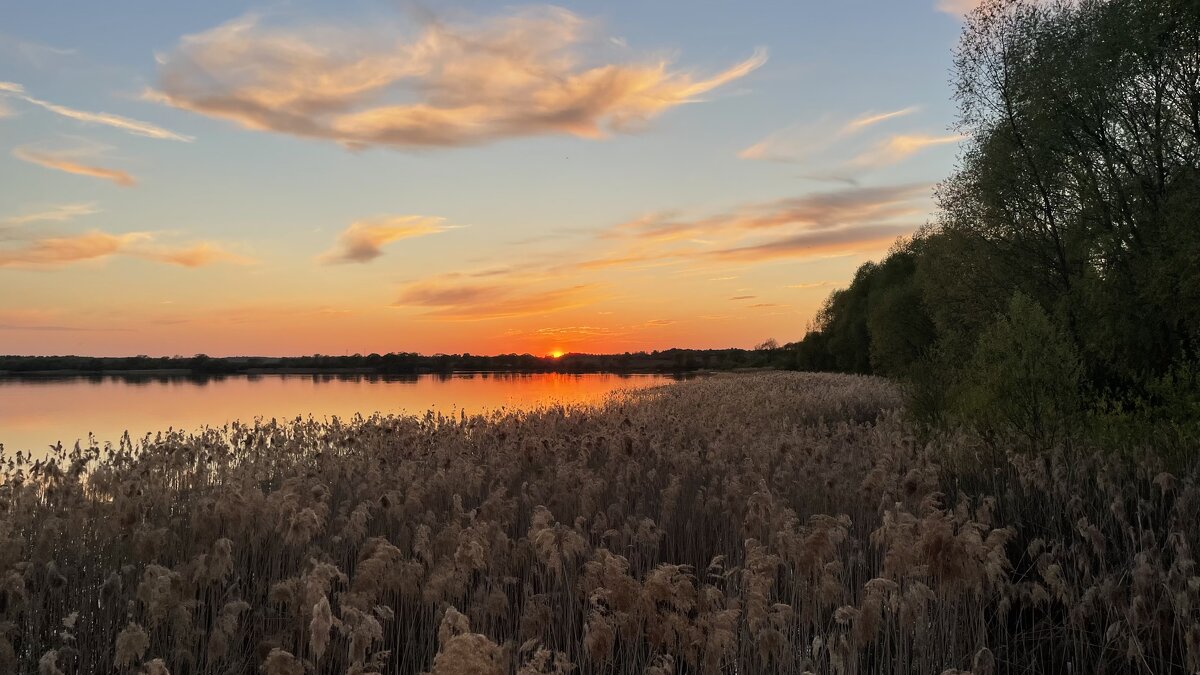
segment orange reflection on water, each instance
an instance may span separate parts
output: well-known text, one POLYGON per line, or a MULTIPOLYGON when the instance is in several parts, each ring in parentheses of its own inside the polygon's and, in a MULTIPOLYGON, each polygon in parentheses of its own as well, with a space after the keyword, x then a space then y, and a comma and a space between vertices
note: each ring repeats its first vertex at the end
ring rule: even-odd
POLYGON ((299 375, 238 376, 201 380, 186 378, 155 378, 83 377, 44 379, 0 379, 0 441, 8 455, 20 449, 39 455, 57 440, 68 446, 92 433, 99 442, 116 442, 127 429, 132 438, 170 428, 191 430, 259 417, 286 419, 309 415, 321 419, 379 412, 421 414, 431 409, 447 413, 462 410, 472 413, 501 408, 526 409, 543 404, 598 402, 610 391, 660 385, 674 380, 668 376, 595 374, 579 375, 551 374, 488 374, 425 375, 410 377, 299 375))

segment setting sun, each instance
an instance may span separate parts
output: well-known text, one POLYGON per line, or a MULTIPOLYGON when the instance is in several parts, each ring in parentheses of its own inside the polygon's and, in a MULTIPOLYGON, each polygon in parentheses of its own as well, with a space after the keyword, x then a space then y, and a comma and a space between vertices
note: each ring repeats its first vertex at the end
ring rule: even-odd
POLYGON ((556 350, 550 351, 549 355, 551 358, 558 359, 563 357, 565 353, 561 350, 556 350))

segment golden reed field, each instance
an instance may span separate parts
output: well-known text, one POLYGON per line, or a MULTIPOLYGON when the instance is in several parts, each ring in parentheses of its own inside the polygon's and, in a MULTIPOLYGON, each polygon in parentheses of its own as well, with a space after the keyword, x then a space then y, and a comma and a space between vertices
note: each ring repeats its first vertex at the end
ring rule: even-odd
POLYGON ((0 502, 0 673, 301 674, 430 673, 746 674, 751 673, 1182 673, 1200 670, 1200 579, 1193 555, 1200 535, 1196 465, 1176 473, 1073 449, 1022 457, 967 433, 921 437, 899 415, 900 394, 884 380, 854 376, 779 373, 714 377, 618 397, 595 409, 547 409, 482 417, 376 417, 348 422, 293 421, 231 426, 194 435, 165 434, 144 444, 58 451, 46 462, 5 455, 0 502))

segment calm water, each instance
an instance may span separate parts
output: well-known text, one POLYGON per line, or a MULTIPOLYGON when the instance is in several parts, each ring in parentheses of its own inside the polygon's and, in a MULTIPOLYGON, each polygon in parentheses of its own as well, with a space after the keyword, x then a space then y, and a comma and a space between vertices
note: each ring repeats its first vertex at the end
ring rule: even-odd
POLYGON ((252 421, 255 417, 288 419, 303 416, 348 418, 357 413, 368 415, 375 412, 421 414, 431 409, 448 413, 464 409, 469 413, 501 408, 528 408, 550 403, 584 403, 601 401, 610 391, 652 386, 675 381, 669 376, 593 374, 581 375, 544 374, 528 375, 488 374, 427 375, 406 377, 308 375, 237 376, 203 379, 180 377, 71 377, 47 379, 0 379, 0 442, 9 454, 21 449, 38 454, 59 440, 67 447, 93 433, 99 442, 116 442, 127 429, 133 438, 169 428, 195 430, 203 426, 219 426, 234 420, 252 421))

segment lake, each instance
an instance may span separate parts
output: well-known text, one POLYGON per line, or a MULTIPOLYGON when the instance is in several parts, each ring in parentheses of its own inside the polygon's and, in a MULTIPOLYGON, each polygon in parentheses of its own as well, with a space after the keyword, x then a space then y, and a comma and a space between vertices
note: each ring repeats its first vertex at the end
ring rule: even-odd
POLYGON ((598 403, 615 390, 641 388, 675 382, 679 377, 661 375, 458 373, 447 375, 393 376, 359 375, 267 375, 202 378, 175 376, 97 376, 0 378, 0 441, 9 455, 21 449, 39 455, 58 440, 68 446, 93 434, 99 443, 117 442, 126 430, 134 440, 143 435, 172 428, 192 431, 237 420, 249 422, 257 418, 334 417, 349 418, 356 414, 389 413, 423 414, 426 410, 475 413, 498 409, 526 409, 546 404, 598 403))

